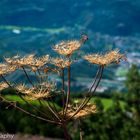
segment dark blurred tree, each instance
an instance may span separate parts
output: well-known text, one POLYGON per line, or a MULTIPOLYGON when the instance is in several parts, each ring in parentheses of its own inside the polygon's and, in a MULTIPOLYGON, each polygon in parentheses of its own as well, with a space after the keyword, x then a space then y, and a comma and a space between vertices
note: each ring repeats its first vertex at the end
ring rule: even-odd
POLYGON ((127 74, 126 84, 127 90, 128 88, 129 98, 131 95, 132 99, 134 99, 132 98, 137 99, 135 98, 133 98, 139 96, 140 94, 140 74, 137 66, 136 65, 132 65, 127 74))
POLYGON ((126 97, 127 105, 126 110, 129 115, 128 114, 129 118, 133 119, 135 124, 136 124, 136 128, 137 126, 139 130, 140 128, 140 73, 138 67, 136 65, 132 65, 127 74, 126 81, 126 86, 128 90, 127 96, 126 97))

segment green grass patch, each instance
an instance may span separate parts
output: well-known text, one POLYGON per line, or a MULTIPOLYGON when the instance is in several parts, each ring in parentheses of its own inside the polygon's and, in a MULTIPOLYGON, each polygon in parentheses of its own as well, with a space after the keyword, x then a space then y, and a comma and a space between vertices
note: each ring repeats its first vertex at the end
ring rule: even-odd
MULTIPOLYGON (((104 98, 100 98, 101 101, 103 105, 105 110, 111 107, 113 103, 113 101, 110 97, 110 99, 104 98)), ((125 102, 123 101, 118 101, 120 102, 120 106, 123 108, 124 108, 125 102)), ((94 97, 90 100, 91 103, 95 103, 95 100, 98 98, 94 97)))
MULTIPOLYGON (((25 105, 26 104, 24 100, 22 100, 19 96, 15 95, 6 95, 3 97, 9 101, 15 101, 20 103, 21 104, 25 105)), ((40 104, 38 100, 32 100, 34 101, 30 100, 25 100, 32 104, 38 106, 40 106, 40 104)), ((41 102, 47 106, 47 102, 49 101, 46 101, 42 100, 41 102)), ((60 108, 55 102, 54 105, 57 106, 55 107, 59 109, 60 108)), ((52 106, 52 102, 48 102, 51 104, 52 106)))
MULTIPOLYGON (((6 95, 4 96, 7 100, 12 101, 16 101, 20 103, 21 104, 26 104, 19 96, 15 95, 6 95)), ((105 110, 111 107, 113 103, 113 101, 110 97, 110 99, 104 98, 100 98, 101 101, 103 105, 105 110)), ((40 104, 38 100, 33 100, 35 101, 27 101, 30 103, 34 105, 39 106, 40 104)), ((90 103, 95 103, 95 101, 97 98, 98 97, 93 97, 90 101, 90 103)), ((119 101, 122 108, 124 108, 125 102, 123 101, 119 101)), ((60 107, 55 103, 54 103, 56 107, 60 109, 60 107)), ((47 106, 47 101, 42 101, 43 104, 44 102, 47 106)), ((49 103, 52 104, 52 102, 49 103)))

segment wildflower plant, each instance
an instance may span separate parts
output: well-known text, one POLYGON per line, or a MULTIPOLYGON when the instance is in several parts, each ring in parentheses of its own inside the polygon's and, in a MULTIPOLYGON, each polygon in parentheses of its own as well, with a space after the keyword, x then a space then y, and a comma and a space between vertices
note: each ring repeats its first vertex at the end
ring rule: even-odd
POLYGON ((78 120, 86 116, 97 112, 96 105, 89 102, 93 96, 101 80, 104 69, 108 64, 114 63, 119 64, 120 60, 125 59, 125 56, 118 51, 120 50, 113 50, 103 55, 95 54, 89 54, 82 57, 90 63, 98 66, 98 68, 94 78, 91 86, 85 95, 84 99, 80 100, 73 99, 71 96, 71 65, 75 62, 72 60, 72 56, 75 51, 81 48, 88 39, 87 35, 83 35, 80 40, 63 41, 53 46, 53 50, 57 52, 61 56, 56 58, 52 58, 48 55, 43 56, 38 58, 33 54, 27 56, 21 57, 17 55, 11 58, 4 58, 5 62, 0 64, 0 75, 3 80, 0 84, 0 91, 8 87, 14 89, 17 95, 31 108, 32 108, 32 112, 24 109, 16 104, 16 102, 10 101, 1 94, 0 95, 1 100, 6 102, 12 106, 32 117, 51 123, 61 126, 64 130, 65 138, 68 140, 70 139, 70 135, 68 134, 67 125, 70 121, 74 120, 78 120), (6 79, 6 75, 14 72, 19 69, 23 71, 29 83, 14 84, 10 82, 6 79), (62 79, 61 88, 62 89, 58 89, 55 82, 51 82, 47 76, 51 73, 56 73, 62 79), (54 99, 61 96, 62 100, 62 106, 57 107, 54 99), (31 101, 37 100, 42 108, 40 109, 33 105, 31 101), (31 78, 29 72, 34 73, 36 79, 34 82, 31 78), (41 115, 36 115, 35 111, 41 115), (65 79, 67 75, 67 82, 65 79), (67 70, 67 73, 64 72, 67 70))

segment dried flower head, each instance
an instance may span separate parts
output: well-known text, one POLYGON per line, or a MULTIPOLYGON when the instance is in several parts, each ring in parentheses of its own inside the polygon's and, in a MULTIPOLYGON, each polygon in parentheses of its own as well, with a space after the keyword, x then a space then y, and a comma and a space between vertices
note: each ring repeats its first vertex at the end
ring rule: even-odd
POLYGON ((44 74, 51 73, 55 73, 59 75, 60 75, 60 69, 56 68, 46 67, 45 66, 42 70, 44 74))
POLYGON ((122 61, 122 59, 126 60, 126 56, 123 54, 119 53, 119 50, 115 50, 111 51, 105 55, 106 59, 109 59, 110 61, 110 63, 119 63, 121 59, 122 61))
POLYGON ((44 66, 45 64, 49 62, 49 55, 45 55, 45 56, 38 58, 34 59, 29 65, 33 67, 38 67, 36 68, 44 66))
POLYGON ((70 56, 72 53, 80 48, 82 44, 81 41, 78 41, 75 40, 71 41, 63 41, 55 45, 53 48, 56 52, 62 55, 70 56))
MULTIPOLYGON (((89 104, 91 103, 88 104, 75 115, 74 115, 77 109, 77 107, 74 107, 68 106, 68 109, 66 115, 68 118, 73 116, 74 119, 77 119, 82 117, 87 116, 93 113, 96 113, 97 111, 96 105, 94 104, 89 104)), ((62 112, 59 113, 62 115, 62 112)))
POLYGON ((18 91, 26 95, 25 96, 25 97, 30 100, 35 100, 40 99, 47 98, 51 96, 51 92, 54 88, 54 85, 50 83, 46 83, 48 82, 44 83, 43 83, 39 85, 38 85, 35 87, 30 87, 32 88, 27 87, 23 84, 17 85, 16 88, 18 91))
POLYGON ((84 56, 84 59, 88 61, 93 64, 103 65, 102 66, 108 65, 112 63, 119 63, 121 59, 126 59, 126 57, 122 54, 120 54, 118 50, 114 50, 112 51, 111 51, 108 53, 104 55, 92 54, 84 56))
POLYGON ((31 54, 25 57, 21 57, 18 55, 14 56, 10 58, 5 58, 5 60, 8 64, 18 66, 16 67, 21 67, 27 65, 28 65, 34 61, 34 54, 31 54))
POLYGON ((49 91, 45 91, 40 89, 38 92, 32 93, 25 96, 26 99, 31 100, 35 100, 47 98, 51 97, 51 95, 49 91))
POLYGON ((16 70, 16 67, 14 66, 1 63, 0 64, 0 75, 4 75, 12 72, 16 70))
POLYGON ((34 71, 36 71, 38 67, 41 67, 45 65, 49 60, 49 55, 45 55, 45 56, 39 58, 35 58, 35 55, 33 54, 31 54, 25 57, 22 57, 18 56, 18 55, 11 58, 5 58, 5 60, 8 64, 17 66, 19 68, 25 66, 32 67, 30 68, 34 71))
POLYGON ((0 85, 0 91, 4 89, 9 87, 8 84, 7 84, 3 82, 1 82, 0 85))
POLYGON ((72 63, 73 62, 68 59, 58 58, 52 58, 51 61, 51 63, 58 67, 63 69, 64 68, 70 66, 72 63))
POLYGON ((24 85, 26 84, 21 84, 16 86, 16 90, 24 94, 28 94, 27 95, 31 93, 32 93, 33 89, 34 88, 29 88, 24 85))

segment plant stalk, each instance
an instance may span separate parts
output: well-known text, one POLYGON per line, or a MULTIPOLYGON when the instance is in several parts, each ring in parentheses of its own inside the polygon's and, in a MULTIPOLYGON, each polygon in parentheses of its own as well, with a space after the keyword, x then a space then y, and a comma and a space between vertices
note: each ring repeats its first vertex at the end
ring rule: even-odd
POLYGON ((69 102, 70 96, 70 88, 71 80, 70 82, 71 72, 71 67, 69 65, 68 70, 68 85, 67 89, 68 87, 67 92, 66 102, 65 111, 65 115, 66 115, 69 102))
POLYGON ((62 126, 64 133, 65 139, 67 140, 71 140, 70 135, 69 136, 68 131, 65 123, 63 123, 62 126))

